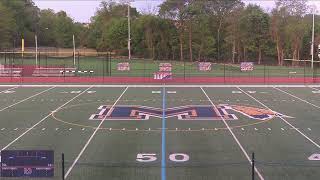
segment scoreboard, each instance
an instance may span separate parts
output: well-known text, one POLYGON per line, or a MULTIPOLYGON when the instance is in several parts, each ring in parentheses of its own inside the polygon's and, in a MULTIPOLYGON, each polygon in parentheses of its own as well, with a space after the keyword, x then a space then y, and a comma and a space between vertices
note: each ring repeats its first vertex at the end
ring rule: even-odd
POLYGON ((50 150, 5 150, 1 152, 1 164, 0 169, 1 177, 54 177, 54 152, 50 150))

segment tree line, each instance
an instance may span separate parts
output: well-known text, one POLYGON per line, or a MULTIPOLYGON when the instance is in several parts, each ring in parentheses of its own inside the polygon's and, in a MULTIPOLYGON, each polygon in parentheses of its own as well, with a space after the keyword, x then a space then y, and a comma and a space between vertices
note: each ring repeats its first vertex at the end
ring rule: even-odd
POLYGON ((35 35, 38 35, 38 44, 42 46, 63 47, 72 47, 72 35, 74 34, 79 45, 81 45, 86 28, 80 23, 73 22, 73 19, 67 16, 66 12, 62 11, 56 13, 51 9, 40 10, 34 3, 32 0, 0 0, 0 49, 3 50, 21 46, 21 39, 24 38, 26 46, 33 47, 35 46, 35 35))
MULTIPOLYGON (((165 0, 159 7, 157 13, 140 13, 134 7, 130 7, 131 23, 131 44, 133 56, 154 59, 159 59, 189 61, 205 60, 210 61, 220 61, 237 63, 243 61, 254 61, 259 64, 270 62, 283 65, 285 58, 296 59, 310 59, 312 20, 312 16, 306 0, 275 0, 275 7, 269 12, 256 5, 250 4, 246 6, 241 0, 165 0)), ((23 37, 29 46, 34 46, 34 35, 37 35, 41 46, 72 47, 72 35, 75 34, 77 47, 84 47, 93 48, 99 51, 112 51, 119 55, 128 55, 128 24, 127 20, 128 6, 111 0, 102 2, 99 8, 87 26, 75 22, 64 12, 55 12, 49 9, 41 10, 30 0, 0 0, 0 49, 10 48, 23 37)), ((320 15, 315 15, 315 45, 314 52, 318 51, 316 46, 320 43, 320 15)))

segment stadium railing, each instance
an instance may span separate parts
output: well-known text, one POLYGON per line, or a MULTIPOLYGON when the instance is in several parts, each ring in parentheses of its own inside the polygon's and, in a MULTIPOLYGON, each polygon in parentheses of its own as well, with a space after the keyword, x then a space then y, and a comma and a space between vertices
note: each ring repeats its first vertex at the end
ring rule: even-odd
MULTIPOLYGON (((240 159, 220 161, 195 162, 173 163, 167 162, 166 169, 166 173, 167 179, 186 180, 192 180, 233 179, 236 177, 238 179, 260 179, 258 173, 255 171, 254 166, 265 179, 287 179, 290 177, 295 177, 295 179, 317 179, 316 175, 320 166, 316 161, 304 160, 306 161, 296 160, 277 161, 275 160, 262 160, 254 157, 252 152, 250 163, 241 157, 238 158, 240 159)), ((72 165, 72 170, 67 179, 87 180, 88 179, 113 179, 130 180, 135 179, 156 180, 160 180, 161 162, 152 162, 147 164, 139 162, 123 162, 101 161, 79 161, 73 166, 74 161, 64 161, 58 158, 55 162, 55 179, 64 179, 67 172, 72 165)))

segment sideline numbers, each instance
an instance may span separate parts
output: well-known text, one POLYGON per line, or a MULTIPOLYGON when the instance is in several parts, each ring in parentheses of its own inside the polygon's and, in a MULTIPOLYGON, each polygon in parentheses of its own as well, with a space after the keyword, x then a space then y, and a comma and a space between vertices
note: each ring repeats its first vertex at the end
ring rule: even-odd
POLYGON ((78 94, 82 92, 80 91, 72 91, 69 93, 74 94, 78 94))
POLYGON ((176 153, 174 154, 170 154, 169 157, 170 160, 176 162, 184 162, 189 161, 189 156, 186 154, 180 153, 176 153))
POLYGON ((10 94, 15 93, 15 91, 11 91, 7 90, 7 91, 0 92, 1 95, 1 93, 6 94, 10 94))
MULTIPOLYGON (((68 91, 64 91, 59 93, 67 94, 69 93, 72 94, 79 94, 83 91, 74 91, 66 92, 68 91)), ((88 94, 92 94, 96 93, 96 91, 87 91, 88 94)))
MULTIPOLYGON (((137 160, 139 162, 152 162, 157 160, 157 154, 153 153, 140 153, 138 154, 137 155, 136 161, 137 160)), ((169 155, 169 160, 175 162, 184 162, 189 161, 190 158, 189 155, 182 153, 174 153, 169 155)))
POLYGON ((156 154, 153 154, 143 153, 141 154, 137 154, 137 159, 135 159, 139 162, 151 162, 157 160, 156 154))

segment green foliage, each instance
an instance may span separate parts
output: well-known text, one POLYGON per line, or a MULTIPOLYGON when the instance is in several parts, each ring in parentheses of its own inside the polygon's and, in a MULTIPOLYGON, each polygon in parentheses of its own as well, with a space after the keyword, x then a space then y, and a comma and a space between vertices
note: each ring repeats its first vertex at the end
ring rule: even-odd
POLYGON ((64 11, 61 11, 56 14, 55 30, 57 35, 56 38, 56 42, 58 47, 72 47, 72 37, 75 31, 73 20, 69 17, 68 17, 64 11))
POLYGON ((121 19, 112 20, 108 25, 108 27, 106 27, 106 31, 102 31, 104 32, 102 35, 102 41, 99 41, 98 48, 98 49, 113 50, 119 50, 120 52, 124 52, 127 46, 128 31, 127 20, 123 18, 121 19))
POLYGON ((245 47, 246 48, 250 51, 256 53, 256 54, 261 53, 262 49, 266 48, 268 40, 269 40, 269 18, 268 14, 264 13, 262 9, 258 6, 254 5, 249 5, 244 11, 242 16, 240 19, 240 28, 242 32, 242 34, 244 38, 243 43, 245 47))
POLYGON ((9 9, 13 16, 14 17, 17 29, 16 30, 14 39, 18 42, 20 42, 22 37, 24 37, 26 44, 33 44, 34 46, 34 33, 37 27, 37 24, 39 20, 39 10, 34 4, 32 0, 1 0, 2 4, 9 9))
POLYGON ((7 7, 5 7, 0 1, 0 40, 1 38, 0 45, 0 49, 10 48, 12 45, 12 38, 14 34, 16 31, 16 24, 13 15, 7 7))

